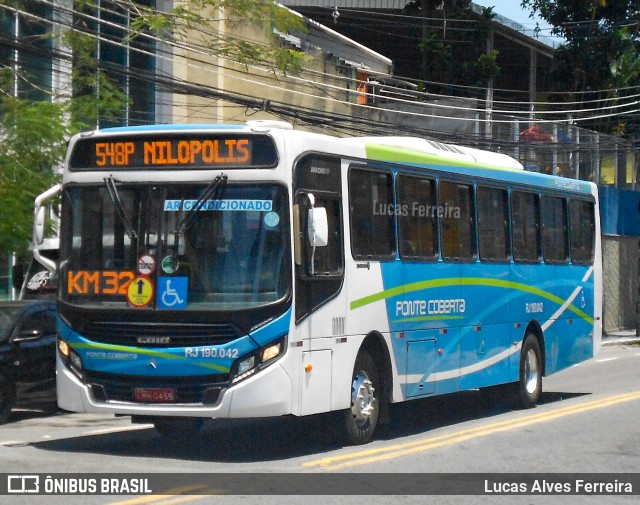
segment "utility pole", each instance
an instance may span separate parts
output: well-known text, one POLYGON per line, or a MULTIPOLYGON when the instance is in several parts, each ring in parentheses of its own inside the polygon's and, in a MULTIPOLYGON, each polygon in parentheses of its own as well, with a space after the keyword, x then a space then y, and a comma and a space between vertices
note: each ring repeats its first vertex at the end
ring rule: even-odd
MULTIPOLYGON (((492 136, 492 113, 494 89, 494 78, 492 75, 487 84, 486 105, 486 126, 485 131, 487 140, 491 142, 492 136)), ((492 23, 487 36, 486 47, 486 51, 487 55, 490 55, 494 47, 494 31, 492 23)))

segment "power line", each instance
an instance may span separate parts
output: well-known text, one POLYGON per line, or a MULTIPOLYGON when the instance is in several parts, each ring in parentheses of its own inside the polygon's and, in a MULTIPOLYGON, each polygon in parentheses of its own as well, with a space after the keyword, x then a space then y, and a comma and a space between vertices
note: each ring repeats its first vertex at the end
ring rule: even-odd
MULTIPOLYGON (((406 80, 408 82, 424 82, 428 84, 452 87, 462 89, 474 90, 485 93, 487 88, 480 88, 469 86, 452 85, 447 83, 443 83, 431 81, 420 81, 406 77, 398 76, 398 79, 406 80)), ((120 25, 113 23, 106 22, 100 18, 82 13, 81 16, 93 22, 103 24, 124 31, 124 28, 120 25)), ((595 99, 588 101, 583 100, 579 101, 565 101, 554 104, 564 106, 574 104, 602 103, 611 99, 606 98, 604 99, 595 99)), ((203 46, 197 46, 192 42, 175 45, 186 50, 191 50, 207 52, 207 48, 203 46)), ((449 95, 440 95, 432 93, 423 93, 415 92, 419 95, 422 95, 428 98, 440 98, 449 97, 449 95)), ((112 39, 106 39, 101 37, 100 40, 123 48, 129 47, 112 39)), ((521 104, 523 101, 517 101, 494 100, 494 104, 521 104)), ((592 94, 612 92, 609 90, 593 90, 589 92, 576 92, 576 94, 592 93, 592 94)), ((550 111, 549 113, 565 113, 580 112, 584 110, 580 109, 574 111, 565 109, 558 111, 550 111)), ((527 102, 527 105, 538 105, 549 106, 550 102, 527 102)), ((51 1, 39 0, 43 3, 53 7, 59 5, 51 1)), ((156 42, 163 42, 158 38, 147 35, 142 35, 156 42)), ((208 30, 201 30, 208 36, 216 35, 214 31, 208 30)), ((565 95, 570 95, 570 92, 550 92, 550 94, 565 95)), ((622 96, 614 98, 620 100, 627 98, 635 98, 636 94, 632 96, 622 96)), ((627 88, 620 88, 620 90, 627 90, 640 89, 640 87, 631 87, 627 88)), ((247 40, 252 44, 258 45, 260 41, 252 40, 247 40)), ((497 88, 493 91, 507 91, 511 92, 514 90, 501 90, 497 88)), ((73 13, 73 10, 67 9, 68 13, 73 13)), ((499 111, 509 113, 509 110, 499 111)), ((267 47, 263 43, 261 47, 267 47)), ((521 92, 528 93, 526 90, 521 92)))
MULTIPOLYGON (((259 107, 261 102, 254 99, 250 100, 245 97, 243 98, 217 89, 213 90, 210 88, 205 93, 204 88, 198 88, 200 93, 204 93, 204 96, 211 96, 223 99, 232 99, 244 104, 248 107, 259 107)), ((446 119, 447 117, 440 114, 428 114, 397 111, 386 109, 385 111, 389 113, 411 115, 416 117, 446 119)), ((610 117, 616 117, 622 114, 631 114, 637 111, 626 111, 619 114, 600 114, 583 118, 577 118, 573 121, 585 121, 610 117)), ((309 98, 324 100, 330 103, 339 103, 353 106, 353 104, 333 98, 321 97, 307 93, 302 93, 293 91, 290 93, 298 93, 309 98)), ((175 79, 164 82, 168 89, 179 89, 197 91, 192 87, 184 87, 184 85, 177 84, 175 79)), ((193 62, 199 62, 193 56, 187 64, 193 66, 202 70, 211 71, 211 65, 201 61, 195 65, 193 62)), ((271 107, 277 109, 275 112, 286 116, 293 114, 293 109, 288 109, 279 103, 276 108, 272 102, 271 107)), ((251 79, 241 79, 250 84, 275 89, 277 88, 273 86, 269 86, 251 79)), ((480 118, 470 118, 448 117, 450 119, 465 121, 486 121, 486 119, 480 118)), ((184 49, 200 52, 203 49, 196 46, 185 44, 184 49)), ((111 40, 101 39, 121 47, 128 47, 123 44, 115 42, 111 40)), ((122 71, 122 74, 135 75, 136 71, 130 69, 126 71, 122 71)), ((513 123, 514 119, 500 120, 494 120, 491 122, 496 122, 513 123)), ((331 124, 330 117, 325 115, 323 120, 325 124, 331 124)), ((344 121, 343 117, 333 115, 335 122, 344 121)), ((493 114, 501 114, 514 111, 508 111, 494 110, 493 114)), ((318 88, 327 87, 327 85, 322 83, 313 83, 318 88)), ((225 75, 226 78, 238 79, 237 76, 225 75)), ((92 17, 93 21, 101 22, 100 18, 92 17)), ((307 114, 304 118, 308 121, 313 121, 307 114)), ((143 77, 153 78, 153 74, 147 74, 143 77)), ((162 55, 158 57, 171 58, 171 55, 162 55)), ((484 112, 484 109, 477 108, 475 112, 484 112)), ((368 107, 374 110, 380 110, 380 107, 368 107)), ((637 105, 637 101, 627 105, 633 106, 637 105)), ((566 111, 552 111, 555 113, 566 113, 566 111)), ((354 119, 350 116, 348 116, 350 121, 354 119)), ((221 66, 215 68, 226 69, 221 66)), ((415 103, 410 101, 404 101, 408 103, 415 103)), ((334 91, 339 89, 335 86, 334 91)), ((615 108, 625 107, 622 105, 615 108)), ((112 71, 117 67, 113 66, 112 71)), ((449 105, 448 109, 453 109, 449 105)), ((431 106, 434 104, 426 104, 431 106)))

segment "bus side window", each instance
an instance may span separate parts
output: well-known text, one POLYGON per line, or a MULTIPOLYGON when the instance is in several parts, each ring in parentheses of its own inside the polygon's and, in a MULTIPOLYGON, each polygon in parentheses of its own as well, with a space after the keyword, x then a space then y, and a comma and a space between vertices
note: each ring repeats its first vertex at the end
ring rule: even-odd
POLYGON ((537 195, 533 193, 514 190, 511 194, 512 224, 513 236, 513 253, 514 261, 534 263, 541 261, 541 245, 539 220, 539 199, 537 195))
POLYGON ((473 189, 471 185, 449 181, 440 181, 439 188, 438 213, 440 217, 442 255, 443 259, 451 261, 469 261, 476 258, 474 206, 473 189))
POLYGON ((574 264, 589 264, 593 263, 594 256, 595 228, 595 216, 594 205, 592 202, 579 200, 570 200, 570 238, 571 259, 574 264))
POLYGON ((352 168, 349 174, 349 188, 351 243, 353 258, 358 259, 389 259, 395 257, 395 227, 394 227, 396 208, 394 204, 391 173, 387 172, 352 168))
POLYGON ((496 262, 504 262, 510 260, 510 252, 508 226, 508 205, 507 192, 503 189, 479 186, 477 191, 479 250, 481 261, 496 262))
POLYGON ((554 263, 565 263, 568 261, 567 216, 567 210, 566 199, 559 197, 543 196, 542 201, 541 210, 544 258, 545 262, 554 263))
POLYGON ((431 179, 403 174, 397 176, 396 184, 398 195, 398 204, 399 248, 400 256, 404 259, 436 260, 438 256, 437 219, 435 181, 431 179))

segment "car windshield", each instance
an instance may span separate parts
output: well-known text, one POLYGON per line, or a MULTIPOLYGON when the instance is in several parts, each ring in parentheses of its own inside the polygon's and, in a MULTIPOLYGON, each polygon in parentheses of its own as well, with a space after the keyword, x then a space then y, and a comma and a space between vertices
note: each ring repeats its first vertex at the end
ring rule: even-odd
POLYGON ((66 189, 63 198, 63 233, 60 268, 63 300, 76 304, 110 307, 130 306, 146 309, 242 310, 282 300, 290 291, 290 246, 286 188, 273 184, 232 184, 219 180, 215 183, 151 185, 122 184, 109 178, 104 185, 66 189))
POLYGON ((8 336, 9 330, 13 327, 15 318, 19 314, 23 307, 23 305, 0 305, 0 341, 3 341, 8 336))

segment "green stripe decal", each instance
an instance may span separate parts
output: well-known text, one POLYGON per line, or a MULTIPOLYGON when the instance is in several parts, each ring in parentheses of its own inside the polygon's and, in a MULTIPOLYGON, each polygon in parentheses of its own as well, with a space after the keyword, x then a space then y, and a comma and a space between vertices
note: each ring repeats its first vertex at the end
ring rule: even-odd
MULTIPOLYGON (((463 286, 484 286, 508 289, 519 291, 536 295, 562 306, 566 301, 551 293, 529 285, 496 279, 476 278, 446 278, 426 281, 422 281, 399 286, 392 288, 352 301, 349 309, 354 310, 372 303, 390 298, 411 292, 442 287, 454 286, 458 285, 463 286)), ((573 305, 569 305, 568 309, 589 323, 593 325, 593 318, 573 305)))
MULTIPOLYGON (((173 354, 149 349, 143 349, 117 345, 90 343, 81 343, 75 342, 70 346, 75 349, 88 349, 93 350, 97 349, 142 355, 171 360, 182 359, 182 356, 178 356, 173 354)), ((229 373, 230 368, 212 363, 205 363, 193 362, 190 364, 224 373, 229 373)))
POLYGON ((366 143, 365 147, 367 159, 401 163, 428 164, 449 167, 460 167, 506 171, 517 172, 521 173, 522 170, 503 166, 480 163, 473 161, 452 158, 448 158, 446 154, 440 155, 431 154, 400 147, 366 143))

